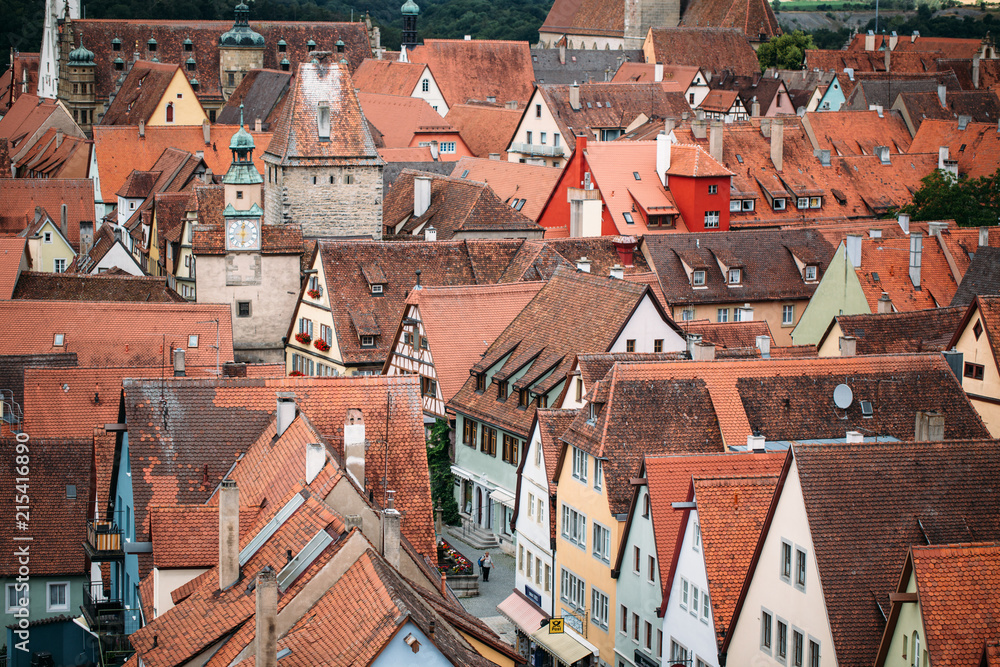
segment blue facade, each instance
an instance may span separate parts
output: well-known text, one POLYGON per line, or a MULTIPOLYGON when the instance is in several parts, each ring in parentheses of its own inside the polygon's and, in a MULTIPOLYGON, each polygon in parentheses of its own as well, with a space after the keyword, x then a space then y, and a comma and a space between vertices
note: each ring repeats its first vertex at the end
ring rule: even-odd
POLYGON ((101 664, 101 659, 99 643, 96 637, 71 620, 67 619, 58 621, 44 622, 31 625, 28 629, 29 635, 26 651, 15 649, 15 645, 23 640, 14 635, 14 630, 8 627, 6 632, 7 660, 8 667, 30 667, 33 653, 44 652, 51 654, 55 667, 95 664, 101 664))
POLYGON ((429 667, 453 667, 453 663, 446 657, 437 648, 413 623, 408 621, 399 629, 382 650, 372 663, 372 667, 397 667, 401 665, 419 665, 429 667), (416 653, 406 641, 407 637, 412 637, 411 641, 415 640, 419 644, 416 653))
POLYGON ((139 581, 138 556, 133 553, 127 553, 130 545, 134 543, 136 535, 134 513, 134 501, 128 439, 128 431, 122 434, 122 445, 117 478, 113 494, 115 512, 114 520, 122 529, 126 553, 123 564, 119 562, 111 562, 111 598, 123 600, 126 610, 126 627, 129 632, 137 628, 138 610, 138 599, 137 592, 139 581), (136 619, 130 619, 134 613, 136 619))

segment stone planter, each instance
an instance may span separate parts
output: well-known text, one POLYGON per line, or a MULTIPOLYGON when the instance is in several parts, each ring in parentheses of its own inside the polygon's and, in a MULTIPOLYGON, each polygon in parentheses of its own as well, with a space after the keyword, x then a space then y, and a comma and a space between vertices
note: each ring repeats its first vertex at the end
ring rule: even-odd
POLYGON ((460 598, 475 597, 479 595, 479 574, 473 574, 471 575, 447 575, 447 584, 452 589, 456 596, 460 598))
POLYGON ((439 539, 437 553, 439 570, 446 575, 448 584, 458 597, 474 597, 479 595, 478 581, 479 577, 472 562, 444 539, 439 539))

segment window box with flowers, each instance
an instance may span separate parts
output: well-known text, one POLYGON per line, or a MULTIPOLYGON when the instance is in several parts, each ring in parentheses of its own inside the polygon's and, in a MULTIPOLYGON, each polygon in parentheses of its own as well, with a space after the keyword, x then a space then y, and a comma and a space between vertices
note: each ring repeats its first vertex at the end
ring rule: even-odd
POLYGON ((319 350, 323 352, 326 352, 330 350, 330 346, 324 339, 318 339, 314 342, 314 346, 319 350))
POLYGON ((319 299, 321 295, 321 291, 318 289, 309 289, 307 292, 308 296, 314 299, 319 299))
POLYGON ((290 378, 291 377, 303 377, 304 375, 305 374, 301 371, 295 370, 289 373, 290 378))
POLYGON ((295 335, 295 340, 303 344, 309 344, 312 340, 311 336, 307 333, 299 333, 295 335))
POLYGON ((473 597, 479 595, 478 582, 479 576, 475 571, 472 562, 445 540, 439 538, 437 551, 438 559, 438 568, 441 573, 446 575, 448 584, 458 597, 473 597))

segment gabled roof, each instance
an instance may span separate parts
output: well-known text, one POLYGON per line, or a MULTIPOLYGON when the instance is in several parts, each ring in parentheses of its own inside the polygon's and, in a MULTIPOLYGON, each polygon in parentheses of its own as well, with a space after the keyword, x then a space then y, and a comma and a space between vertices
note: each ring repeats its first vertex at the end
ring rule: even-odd
POLYGON ((36 207, 41 207, 56 219, 61 219, 61 205, 67 205, 68 239, 75 249, 79 248, 80 239, 79 230, 81 220, 93 222, 96 216, 94 202, 94 183, 89 179, 39 179, 18 178, 2 180, 3 195, 0 199, 0 232, 17 233, 23 230, 33 221, 36 207))
POLYGON ((301 63, 293 81, 269 146, 264 152, 270 159, 284 165, 306 163, 315 165, 317 161, 337 160, 338 164, 375 165, 381 164, 347 67, 336 63, 325 61, 321 63, 301 63), (318 122, 320 103, 329 103, 330 139, 320 139, 318 122))
POLYGON ((710 26, 718 28, 734 28, 746 34, 748 38, 754 42, 767 42, 773 37, 781 35, 782 31, 771 5, 765 0, 693 0, 685 9, 679 25, 683 26, 710 26))
MULTIPOLYGON (((996 539, 1000 532, 1000 495, 995 491, 1000 474, 1000 445, 990 440, 864 444, 793 444, 779 488, 783 485, 793 458, 796 466, 838 661, 843 664, 873 664, 890 608, 888 595, 896 590, 899 568, 911 546, 996 539)), ((770 527, 770 514, 764 535, 770 527)))
MULTIPOLYGON (((870 52, 865 51, 821 50, 806 49, 803 66, 808 69, 834 70, 840 72, 846 69, 852 69, 856 72, 886 72, 884 53, 880 51, 870 52)), ((936 60, 944 55, 936 50, 926 52, 907 52, 891 53, 889 71, 902 74, 909 73, 924 73, 937 71, 936 60)))
MULTIPOLYGON (((267 131, 273 126, 281 112, 290 86, 292 75, 289 71, 258 69, 252 69, 245 73, 241 81, 217 115, 215 124, 239 124, 241 115, 241 104, 243 108, 243 117, 248 129, 253 130, 257 119, 261 121, 263 130, 267 131)), ((261 152, 266 148, 267 142, 262 143, 255 138, 255 147, 261 152)))
POLYGON ((219 321, 219 357, 223 361, 232 360, 232 331, 230 306, 217 304, 25 300, 0 301, 0 319, 8 324, 0 332, 0 347, 10 354, 49 353, 60 351, 76 352, 81 366, 107 366, 160 367, 171 364, 170 351, 172 347, 185 349, 187 367, 215 367, 217 356, 214 347, 216 336, 215 319, 219 321), (64 334, 63 348, 54 346, 55 334, 64 334), (198 346, 189 346, 189 336, 198 335, 198 346), (116 332, 112 338, 107 335, 108 330, 116 332), (213 320, 211 324, 198 323, 206 320, 213 320))
MULTIPOLYGON (((711 14, 723 4, 714 0, 697 0, 700 4, 692 3, 682 20, 684 27, 670 28, 652 27, 651 34, 654 62, 670 65, 683 65, 698 66, 704 71, 720 72, 728 70, 738 75, 752 75, 760 72, 760 66, 755 52, 748 37, 757 37, 758 27, 753 25, 745 32, 730 26, 708 27, 692 27, 693 23, 699 19, 695 16, 688 17, 688 13, 695 9, 697 14, 711 14)), ((747 0, 746 6, 761 2, 761 0, 747 0)), ((780 29, 775 25, 775 29, 767 28, 780 35, 780 29)), ((737 7, 744 1, 740 0, 732 6, 737 7)), ((770 22, 775 19, 771 13, 770 22)))
POLYGON ((481 359, 472 369, 476 373, 486 372, 489 367, 500 362, 493 376, 494 383, 505 381, 529 363, 531 368, 523 377, 512 385, 506 400, 497 400, 498 390, 490 386, 482 393, 476 393, 476 376, 468 377, 463 387, 448 404, 450 408, 527 438, 537 404, 531 400, 526 408, 518 408, 518 390, 524 388, 539 393, 551 388, 569 372, 576 354, 607 351, 644 297, 651 294, 647 286, 558 267, 549 281, 489 347, 481 359), (589 313, 589 326, 581 327, 571 313, 589 313), (549 368, 551 372, 547 379, 537 385, 532 384, 549 368))
POLYGON ((622 4, 600 0, 555 0, 542 26, 539 31, 543 33, 569 33, 574 36, 581 35, 620 37, 624 32, 624 13, 622 4))
MULTIPOLYGON (((468 378, 468 372, 493 341, 510 323, 542 288, 542 282, 521 282, 512 284, 441 287, 430 286, 412 290, 405 302, 419 309, 420 317, 433 356, 436 377, 445 401, 449 400, 457 393, 468 378)), ((386 360, 386 370, 392 357, 386 360)))
POLYGON ((562 172, 558 169, 544 166, 498 160, 464 157, 456 162, 450 177, 482 182, 488 185, 500 200, 510 206, 514 206, 522 214, 533 221, 537 221, 562 172), (514 205, 524 199, 524 203, 514 205))
POLYGON ((683 90, 671 84, 653 83, 594 83, 579 85, 580 109, 573 109, 570 100, 570 85, 540 84, 537 89, 559 128, 568 153, 574 150, 577 134, 586 134, 591 138, 602 129, 625 129, 642 114, 647 118, 680 118, 683 113, 691 113, 683 90))
POLYGON ((739 322, 718 323, 707 320, 691 320, 678 323, 686 335, 694 334, 702 336, 703 342, 712 343, 723 349, 738 349, 755 348, 758 336, 765 336, 770 339, 770 345, 775 346, 768 323, 762 320, 739 322))
POLYGON ((976 296, 980 296, 1000 294, 1000 248, 986 247, 976 247, 974 255, 962 281, 959 285, 951 302, 952 306, 968 306, 976 296))
MULTIPOLYGON (((590 83, 617 78, 620 74, 622 67, 643 64, 644 57, 642 50, 615 50, 535 48, 531 53, 536 83, 559 84, 590 83)), ((650 73, 649 81, 653 80, 650 73)))
POLYGON ((898 354, 942 351, 946 350, 966 310, 964 306, 949 307, 894 313, 878 314, 840 315, 835 320, 844 336, 856 337, 856 354, 862 355, 875 354, 898 354))
POLYGON ((726 114, 732 112, 735 105, 736 107, 736 112, 746 111, 742 101, 739 97, 739 92, 735 90, 729 90, 713 89, 707 94, 698 107, 703 110, 722 114, 726 114))
POLYGON ((164 278, 149 276, 134 276, 123 274, 99 275, 33 272, 26 272, 22 274, 12 298, 19 299, 110 302, 185 303, 185 299, 167 285, 164 278))
POLYGON ((965 314, 955 331, 948 347, 954 347, 974 316, 977 312, 981 321, 985 328, 994 360, 1000 360, 1000 335, 996 335, 1000 330, 1000 295, 977 295, 966 310, 965 314))
POLYGON ((21 264, 24 259, 25 248, 27 241, 24 237, 0 237, 0 299, 11 299, 21 274, 21 264))
MULTIPOLYGON (((16 355, 6 354, 0 355, 0 384, 4 389, 7 396, 7 400, 11 400, 22 408, 22 413, 26 409, 25 394, 25 378, 28 368, 51 367, 59 367, 63 368, 77 366, 76 354, 57 353, 55 354, 36 354, 16 355)), ((32 431, 35 437, 48 437, 48 436, 32 431)), ((53 434, 57 437, 61 437, 67 434, 61 432, 53 434)))
POLYGON ((38 71, 40 63, 40 53, 15 52, 10 66, 0 77, 0 115, 6 114, 13 102, 23 93, 36 94, 38 81, 38 71), (27 83, 26 91, 22 88, 27 83))
POLYGON ((404 170, 391 187, 383 204, 383 223, 390 231, 402 222, 401 234, 413 234, 432 225, 437 231, 437 238, 445 241, 462 234, 505 234, 509 235, 530 234, 541 236, 542 228, 507 202, 502 202, 487 184, 467 179, 442 176, 430 173, 404 170), (414 216, 414 184, 417 177, 431 179, 431 187, 429 207, 421 216, 414 216))
POLYGON ((31 94, 21 94, 8 111, 0 120, 0 136, 8 140, 10 157, 19 159, 22 153, 31 146, 33 137, 40 134, 43 127, 61 128, 65 134, 85 139, 85 135, 68 114, 65 107, 53 99, 41 98, 31 94))
MULTIPOLYGON (((210 539, 219 533, 219 510, 217 506, 189 504, 185 505, 159 506, 152 509, 150 516, 150 537, 153 544, 153 565, 161 570, 174 568, 185 569, 217 567, 219 560, 219 539, 210 539)), ((256 524, 260 508, 256 506, 242 506, 239 512, 239 535, 246 535, 256 524)), ((243 488, 240 488, 242 505, 243 488)))
POLYGON ((959 129, 958 120, 926 120, 920 126, 910 145, 910 152, 933 153, 937 156, 939 147, 949 147, 949 159, 957 160, 960 174, 972 178, 992 175, 1000 161, 1000 135, 997 131, 997 123, 969 123, 964 130, 959 129))
POLYGON ((861 266, 855 270, 872 313, 877 311, 879 299, 884 292, 888 294, 896 311, 902 312, 942 307, 950 303, 957 289, 958 283, 950 268, 940 243, 932 236, 923 238, 922 245, 919 290, 915 288, 909 273, 911 241, 905 238, 862 239, 861 266))
MULTIPOLYGON (((13 521, 0 529, 0 542, 7 553, 16 554, 22 546, 30 544, 30 571, 35 577, 82 576, 89 572, 88 559, 80 544, 86 540, 88 519, 92 516, 90 500, 92 481, 89 473, 93 454, 90 440, 51 439, 45 440, 32 437, 30 443, 31 474, 30 479, 30 513, 39 518, 30 522, 30 533, 20 532, 13 521), (29 534, 33 539, 30 543, 16 540, 29 534)), ((0 442, 4 462, 0 468, 0 483, 10 491, 0 502, 0 507, 12 516, 19 511, 16 492, 25 494, 23 476, 18 472, 17 455, 23 449, 15 438, 2 438, 0 442)), ((19 566, 17 557, 7 557, 0 562, 0 576, 12 578, 17 577, 19 566)))
POLYGON ((465 104, 471 100, 488 101, 492 98, 500 105, 515 100, 521 108, 532 95, 534 76, 528 43, 519 41, 427 39, 408 51, 409 62, 427 64, 449 107, 459 104, 465 104))
POLYGON ((359 91, 358 96, 365 118, 381 133, 385 148, 400 148, 409 147, 414 136, 418 132, 456 133, 455 129, 431 107, 425 99, 398 95, 382 94, 359 91))
POLYGON ((365 93, 398 96, 409 96, 414 93, 426 67, 424 63, 410 62, 401 62, 397 60, 383 60, 367 58, 356 69, 353 76, 354 85, 360 93, 365 93))
POLYGON ((938 85, 944 85, 949 92, 960 90, 959 81, 951 71, 945 72, 933 72, 923 75, 898 76, 894 73, 888 75, 883 73, 866 76, 856 75, 853 88, 850 79, 843 84, 846 99, 842 110, 868 110, 870 105, 878 105, 887 109, 893 105, 898 95, 902 93, 937 93, 938 85))
POLYGON ((482 104, 458 104, 450 106, 445 120, 458 131, 471 152, 479 158, 488 158, 492 155, 500 155, 502 160, 506 160, 506 150, 520 122, 523 113, 515 109, 482 104))
POLYGON ((836 249, 818 233, 806 230, 759 231, 731 231, 724 235, 701 235, 679 234, 649 236, 644 239, 649 256, 654 264, 665 297, 672 306, 691 303, 702 303, 796 299, 809 299, 815 290, 816 283, 806 283, 796 264, 795 257, 807 265, 817 265, 817 278, 821 278, 836 249), (742 267, 740 288, 729 287, 716 259, 719 252, 736 258, 742 267), (687 255, 698 256, 706 272, 705 289, 693 290, 682 262, 687 255))
MULTIPOLYGON (((656 82, 655 77, 657 67, 655 63, 633 62, 623 62, 614 75, 612 82, 619 83, 631 82, 636 83, 647 83, 656 82)), ((700 67, 683 65, 663 65, 662 70, 662 82, 676 83, 684 90, 691 86, 700 71, 700 67)))
MULTIPOLYGON (((232 160, 232 154, 228 148, 232 135, 238 131, 238 126, 218 123, 209 126, 209 141, 205 142, 204 129, 200 126, 146 126, 144 136, 140 136, 135 126, 93 126, 94 142, 101 192, 97 195, 109 203, 114 203, 115 194, 134 170, 150 170, 167 148, 177 148, 193 154, 201 153, 201 157, 214 174, 220 175, 226 172, 232 160), (122 154, 130 155, 130 160, 120 160, 122 154)), ((264 173, 264 165, 260 157, 270 142, 271 133, 256 133, 251 122, 249 130, 255 142, 254 163, 259 172, 264 173)))
POLYGON ((809 112, 804 117, 803 122, 816 149, 831 150, 831 156, 873 155, 875 146, 888 146, 891 154, 900 154, 910 152, 931 152, 910 150, 911 137, 902 117, 898 112, 887 110, 879 117, 878 111, 863 111, 809 112))
POLYGON ((114 98, 109 105, 101 122, 105 125, 137 125, 141 122, 148 122, 154 111, 158 107, 175 75, 181 70, 180 65, 140 60, 133 64, 114 98))
MULTIPOLYGON (((365 458, 365 492, 372 491, 375 504, 381 504, 385 476, 390 490, 396 490, 396 508, 405 514, 400 529, 418 552, 434 560, 433 518, 426 462, 419 383, 412 377, 387 378, 383 377, 313 378, 255 378, 212 380, 181 379, 124 381, 125 414, 128 425, 131 470, 144 472, 133 475, 136 539, 145 540, 149 529, 149 510, 155 506, 206 502, 242 452, 246 454, 273 422, 278 392, 292 392, 300 412, 309 416, 312 427, 330 443, 338 460, 343 461, 343 430, 348 408, 362 409, 369 448, 365 458), (386 404, 391 400, 392 420, 387 438, 386 404)), ((276 510, 282 505, 277 499, 269 498, 267 508, 276 510)), ((142 576, 147 572, 152 562, 139 562, 142 576)), ((287 469, 274 474, 290 474, 287 469)))
POLYGON ((87 178, 90 166, 92 140, 68 135, 62 129, 50 127, 31 147, 21 153, 17 161, 13 166, 19 177, 42 178, 87 178))

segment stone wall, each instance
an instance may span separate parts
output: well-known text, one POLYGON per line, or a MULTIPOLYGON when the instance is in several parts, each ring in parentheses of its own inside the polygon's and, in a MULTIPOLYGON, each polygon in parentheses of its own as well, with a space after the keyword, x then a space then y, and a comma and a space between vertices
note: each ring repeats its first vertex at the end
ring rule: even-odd
POLYGON ((268 165, 265 180, 264 206, 266 223, 300 223, 304 237, 347 237, 368 236, 379 241, 382 236, 382 166, 351 167, 331 166, 305 167, 276 167, 268 165))
POLYGON ((245 75, 250 69, 263 69, 264 49, 241 47, 220 47, 219 51, 220 65, 220 79, 223 95, 227 99, 241 82, 245 75), (229 83, 228 76, 230 72, 234 73, 233 84, 229 83))

